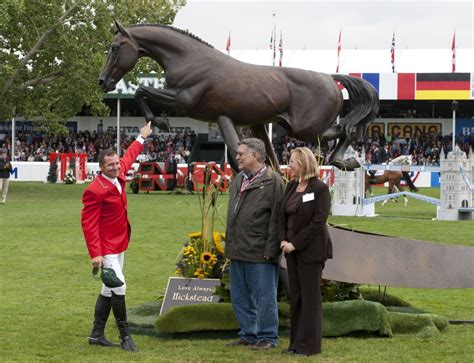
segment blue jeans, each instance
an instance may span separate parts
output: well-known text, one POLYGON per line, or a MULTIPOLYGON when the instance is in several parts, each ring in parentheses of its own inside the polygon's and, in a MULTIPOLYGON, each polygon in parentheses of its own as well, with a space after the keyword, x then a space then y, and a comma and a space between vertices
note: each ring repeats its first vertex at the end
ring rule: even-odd
POLYGON ((278 340, 278 315, 277 298, 278 276, 278 265, 273 263, 260 263, 232 260, 230 268, 230 290, 233 309, 240 326, 239 336, 251 344, 264 340, 269 342, 276 347, 278 340))

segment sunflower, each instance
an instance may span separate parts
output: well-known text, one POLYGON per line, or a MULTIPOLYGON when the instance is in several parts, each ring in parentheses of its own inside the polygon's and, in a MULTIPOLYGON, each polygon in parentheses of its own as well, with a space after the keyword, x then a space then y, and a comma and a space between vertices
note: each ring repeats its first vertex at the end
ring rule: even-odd
POLYGON ((202 268, 197 268, 194 274, 195 277, 199 278, 203 279, 201 278, 206 278, 208 275, 207 271, 206 273, 202 268))
POLYGON ((201 262, 210 266, 214 266, 217 262, 217 259, 215 255, 209 252, 205 252, 201 254, 201 262))
POLYGON ((224 249, 222 243, 221 234, 218 232, 213 232, 213 238, 217 252, 224 254, 224 249))
POLYGON ((194 255, 196 251, 195 250, 193 246, 187 246, 188 247, 184 247, 182 250, 183 255, 188 256, 194 255))
POLYGON ((193 232, 195 233, 190 233, 189 236, 192 240, 193 239, 199 238, 203 235, 202 234, 201 232, 193 232))

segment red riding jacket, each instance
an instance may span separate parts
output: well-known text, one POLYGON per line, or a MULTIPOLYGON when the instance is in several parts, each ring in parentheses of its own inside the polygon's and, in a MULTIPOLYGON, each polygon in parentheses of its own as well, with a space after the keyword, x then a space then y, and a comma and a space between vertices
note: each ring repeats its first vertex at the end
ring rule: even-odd
POLYGON ((100 174, 95 179, 85 190, 83 195, 82 200, 84 206, 81 215, 81 219, 82 227, 88 250, 91 258, 112 254, 117 254, 123 252, 127 249, 131 233, 131 229, 127 213, 127 205, 125 173, 130 169, 136 158, 143 149, 143 145, 139 141, 134 141, 120 161, 121 169, 118 179, 122 188, 122 193, 119 192, 116 186, 100 174))

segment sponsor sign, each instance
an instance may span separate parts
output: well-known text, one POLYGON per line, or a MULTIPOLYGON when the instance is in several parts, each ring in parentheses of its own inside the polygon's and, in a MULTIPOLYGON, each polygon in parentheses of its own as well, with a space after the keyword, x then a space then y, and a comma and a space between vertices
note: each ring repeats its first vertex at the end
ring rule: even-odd
POLYGON ((465 142, 469 142, 473 140, 474 140, 474 119, 456 119, 456 136, 458 143, 460 137, 463 136, 465 142))
POLYGON ((418 134, 428 134, 433 132, 436 133, 442 133, 442 123, 388 123, 388 128, 387 133, 389 133, 393 136, 397 135, 398 137, 403 138, 411 138, 418 134))
MULTIPOLYGON (((33 121, 23 121, 15 120, 15 131, 16 133, 20 132, 24 132, 31 133, 35 136, 40 136, 45 134, 40 125, 33 121)), ((11 134, 12 128, 12 121, 0 121, 0 134, 11 134)), ((68 121, 65 125, 70 131, 77 132, 77 121, 68 121)))
POLYGON ((151 74, 149 75, 143 75, 138 77, 137 80, 138 84, 122 79, 117 83, 115 90, 107 93, 103 98, 133 98, 137 88, 140 86, 150 87, 160 89, 164 88, 164 78, 157 78, 156 75, 151 74))
POLYGON ((371 123, 368 128, 367 130, 367 134, 369 138, 373 138, 374 136, 374 134, 379 134, 377 135, 384 134, 385 134, 385 124, 383 123, 371 123))

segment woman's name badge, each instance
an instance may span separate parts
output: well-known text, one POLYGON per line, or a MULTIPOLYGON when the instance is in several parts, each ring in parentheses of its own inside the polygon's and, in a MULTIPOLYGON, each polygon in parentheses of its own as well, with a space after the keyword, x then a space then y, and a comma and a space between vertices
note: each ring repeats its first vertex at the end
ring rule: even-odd
POLYGON ((303 198, 303 203, 314 200, 315 199, 314 194, 314 192, 310 193, 304 194, 302 198, 303 198))

